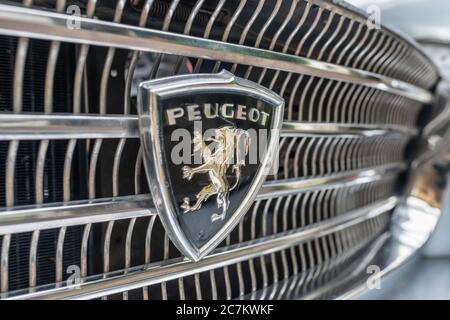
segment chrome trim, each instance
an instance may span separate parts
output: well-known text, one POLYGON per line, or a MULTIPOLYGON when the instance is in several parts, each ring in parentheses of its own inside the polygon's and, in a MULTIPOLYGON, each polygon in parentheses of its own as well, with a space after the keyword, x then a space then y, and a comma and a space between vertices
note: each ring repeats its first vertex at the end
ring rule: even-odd
POLYGON ((129 270, 121 274, 117 272, 111 273, 107 279, 103 275, 90 277, 83 279, 80 284, 74 284, 56 288, 43 287, 41 292, 37 287, 35 292, 23 293, 26 291, 11 292, 0 295, 1 298, 18 299, 90 299, 131 290, 180 278, 221 267, 230 265, 274 253, 293 246, 346 228, 375 217, 393 209, 399 201, 397 197, 391 197, 385 200, 379 201, 363 208, 359 208, 334 218, 315 224, 252 241, 245 242, 241 244, 217 249, 214 253, 207 256, 200 261, 194 262, 181 258, 172 259, 129 270))
POLYGON ((80 264, 80 273, 81 277, 86 277, 87 273, 87 264, 88 244, 92 225, 93 224, 89 223, 84 226, 84 227, 81 245, 80 264))
MULTIPOLYGON (((151 251, 151 237, 154 224, 156 219, 156 215, 154 215, 150 217, 150 219, 147 228, 145 242, 145 258, 144 262, 145 264, 149 264, 150 263, 151 251)), ((148 289, 147 287, 143 287, 143 298, 144 300, 148 300, 148 289)))
POLYGON ((9 252, 11 240, 11 234, 4 234, 2 240, 2 245, 0 259, 0 279, 1 281, 0 292, 4 292, 8 291, 9 279, 8 274, 9 276, 9 252))
MULTIPOLYGON (((158 211, 154 208, 150 193, 141 195, 127 196, 112 198, 68 202, 29 206, 17 207, 11 210, 2 211, 0 215, 0 235, 33 231, 38 229, 40 230, 103 222, 156 215, 158 211)), ((373 182, 399 173, 407 167, 403 164, 393 164, 384 166, 376 167, 363 170, 357 170, 311 178, 278 180, 264 183, 255 201, 323 189, 330 189, 338 187, 345 187, 373 182)))
POLYGON ((156 215, 156 210, 154 210, 150 195, 140 195, 136 196, 127 196, 115 198, 80 201, 73 201, 68 203, 33 206, 17 207, 13 210, 1 212, 0 219, 0 235, 5 234, 27 232, 37 230, 41 230, 80 225, 88 223, 96 223, 147 216, 156 215))
MULTIPOLYGON (((321 135, 338 135, 344 137, 348 136, 349 137, 359 136, 368 137, 392 134, 402 134, 410 136, 414 136, 417 135, 417 129, 399 125, 383 125, 361 124, 327 123, 296 122, 296 121, 284 121, 281 133, 282 136, 306 136, 310 135, 314 136, 321 135)), ((1 124, 0 126, 0 133, 1 131, 1 124)))
POLYGON ((40 236, 40 230, 38 229, 33 231, 30 245, 29 258, 29 287, 31 288, 36 286, 37 276, 36 272, 37 266, 37 254, 38 244, 40 236))
MULTIPOLYGON (((50 114, 36 113, 24 113, 20 114, 6 113, 0 113, 0 140, 44 140, 67 139, 120 138, 139 138, 138 116, 130 115, 62 114, 54 113, 50 114)), ((382 135, 397 134, 412 136, 417 135, 417 129, 401 125, 346 124, 342 123, 327 123, 323 122, 317 123, 289 121, 284 121, 280 136, 290 137, 299 136, 321 136, 338 135, 344 137, 369 137, 382 135)))
POLYGON ((59 230, 56 248, 55 270, 55 282, 57 283, 62 281, 64 272, 63 269, 63 258, 64 242, 67 228, 62 226, 59 230))
POLYGON ((346 187, 375 181, 396 175, 406 168, 406 164, 390 164, 390 165, 364 170, 347 171, 344 173, 338 173, 336 174, 310 178, 277 180, 266 182, 261 189, 257 197, 257 200, 272 198, 296 194, 302 192, 319 190, 324 189, 329 189, 335 187, 346 187))
POLYGON ((50 114, 34 114, 30 113, 26 114, 0 113, 0 140, 13 140, 64 139, 79 139, 102 138, 138 138, 138 116, 106 115, 80 114, 76 115, 72 114, 58 114, 54 113, 50 114))
POLYGON ((7 5, 0 5, 0 34, 58 41, 105 46, 124 49, 172 54, 184 56, 188 52, 191 57, 216 60, 234 63, 238 61, 243 64, 254 66, 323 77, 340 81, 356 83, 372 88, 402 96, 425 103, 430 103, 434 100, 430 92, 416 86, 398 80, 375 74, 371 72, 345 67, 287 54, 206 39, 172 33, 86 18, 80 18, 80 29, 68 29, 66 21, 71 17, 62 14, 7 5))

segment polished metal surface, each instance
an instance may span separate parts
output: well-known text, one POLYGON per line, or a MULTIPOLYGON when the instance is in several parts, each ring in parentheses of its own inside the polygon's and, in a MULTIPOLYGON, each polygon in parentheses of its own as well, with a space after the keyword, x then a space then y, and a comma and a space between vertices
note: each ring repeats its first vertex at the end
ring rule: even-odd
MULTIPOLYGON (((107 199, 100 199, 32 206, 17 207, 8 211, 4 211, 0 217, 0 235, 11 233, 17 233, 71 226, 87 223, 96 223, 155 215, 157 211, 154 207, 150 193, 134 196, 126 196, 107 199)), ((339 187, 343 188, 373 182, 395 176, 406 168, 401 163, 382 167, 343 173, 314 178, 271 181, 263 184, 256 198, 260 200, 283 196, 339 187)))
POLYGON ((7 5, 0 5, 0 33, 15 36, 24 36, 32 38, 63 41, 143 51, 182 55, 189 51, 189 56, 231 62, 238 61, 243 64, 259 67, 263 67, 321 77, 353 83, 358 83, 368 87, 406 97, 424 103, 432 103, 432 95, 426 90, 404 82, 362 70, 354 69, 301 57, 260 49, 247 47, 216 41, 169 33, 164 31, 145 29, 137 27, 85 18, 80 18, 80 29, 67 29, 67 22, 70 17, 60 14, 37 10, 19 8, 7 5))
POLYGON ((314 191, 322 189, 331 188, 335 186, 344 187, 372 182, 377 180, 394 176, 398 174, 407 167, 405 165, 400 163, 401 164, 392 164, 373 169, 349 171, 332 175, 314 178, 277 180, 266 182, 262 187, 257 197, 259 200, 264 199, 289 195, 298 193, 304 191, 314 191))
MULTIPOLYGON (((20 140, 57 139, 74 139, 107 138, 111 139, 122 138, 139 138, 138 121, 138 116, 132 115, 107 115, 81 114, 75 115, 54 113, 48 114, 33 113, 9 114, 1 113, 0 118, 0 140, 11 140, 16 139, 20 140)), ((303 136, 329 136, 338 135, 342 137, 369 137, 396 134, 412 136, 417 134, 417 129, 401 125, 375 125, 327 123, 313 123, 294 121, 284 121, 279 135, 288 137, 303 136)))
POLYGON ((121 197, 114 199, 99 199, 91 201, 74 201, 69 203, 46 205, 31 207, 18 208, 14 210, 3 212, 0 219, 0 234, 17 233, 71 226, 80 225, 87 223, 96 223, 140 217, 155 215, 156 213, 149 195, 141 195, 137 196, 121 197))
POLYGON ((364 15, 338 1, 307 0, 279 1, 218 1, 216 7, 203 0, 189 2, 174 0, 162 8, 160 0, 145 0, 137 9, 125 0, 115 1, 107 11, 95 0, 87 0, 78 29, 67 28, 68 16, 62 13, 71 1, 57 1, 52 11, 37 2, 24 1, 24 7, 0 4, 0 39, 10 39, 14 49, 12 73, 8 78, 14 85, 10 104, 0 114, 0 182, 5 191, 0 198, 0 292, 3 298, 201 299, 346 298, 365 290, 366 266, 375 261, 383 268, 382 276, 402 263, 426 241, 439 215, 439 201, 432 198, 423 185, 438 191, 440 172, 434 165, 437 158, 444 160, 448 137, 440 132, 447 124, 448 108, 442 106, 443 94, 437 96, 431 91, 439 77, 435 67, 415 45, 389 29, 366 29, 364 15), (224 69, 271 89, 284 98, 286 106, 280 138, 279 171, 265 182, 247 213, 215 251, 198 262, 189 262, 174 248, 157 215, 144 178, 143 149, 140 145, 133 90, 141 63, 151 60, 144 80, 153 79, 184 73, 213 73, 224 69), (26 96, 31 80, 26 75, 37 42, 47 44, 42 79, 42 109, 30 111, 26 96), (67 110, 55 112, 58 104, 56 93, 58 68, 68 44, 74 48, 73 82, 68 81, 69 99, 67 110), (66 267, 70 240, 75 229, 79 238, 74 264, 80 266, 83 282, 79 291, 67 285, 66 267), (45 280, 40 280, 45 271, 39 261, 39 251, 49 233, 54 233, 47 268, 55 268, 55 274, 45 280), (12 281, 15 251, 25 255, 26 282, 19 284, 12 281), (28 159, 34 172, 28 182, 32 191, 24 206, 20 186, 28 159), (48 186, 49 168, 55 168, 60 194, 56 199, 48 186), (421 131, 418 120, 424 109, 438 115, 421 131), (62 159, 55 163, 53 158, 56 143, 61 144, 62 159), (410 180, 407 196, 403 197, 403 178, 410 180), (16 251, 19 238, 28 244, 26 250, 16 251), (420 141, 427 145, 428 151, 415 153, 420 141), (96 262, 101 270, 93 274, 90 265, 96 262), (85 171, 78 169, 80 153, 85 171), (409 159, 415 159, 412 170, 408 172, 409 159), (411 173, 416 170, 422 178, 417 181, 411 173), (99 57, 93 65, 91 56, 99 57), (83 194, 76 193, 80 184, 83 194))
POLYGON ((325 136, 330 135, 338 135, 344 137, 355 137, 353 136, 371 137, 380 135, 399 134, 408 135, 412 136, 417 134, 417 130, 414 128, 410 128, 405 126, 393 125, 386 125, 382 126, 372 125, 345 124, 327 123, 312 123, 302 122, 284 121, 281 133, 282 136, 296 136, 321 135, 325 136))
POLYGON ((234 247, 225 247, 197 262, 192 262, 184 259, 175 261, 168 261, 164 264, 155 266, 149 265, 143 270, 138 270, 134 272, 129 271, 123 275, 116 276, 112 274, 110 278, 100 280, 84 281, 80 284, 48 290, 21 295, 20 298, 43 299, 66 299, 70 298, 83 299, 90 299, 106 295, 142 287, 186 276, 208 270, 228 265, 270 254, 297 244, 347 228, 382 214, 394 208, 398 201, 394 196, 385 200, 347 213, 337 218, 330 219, 326 222, 311 225, 303 229, 293 230, 286 233, 280 233, 274 236, 259 239, 255 242, 243 243, 234 247))
POLYGON ((0 116, 0 140, 8 140, 17 139, 21 140, 58 139, 121 138, 138 138, 138 120, 137 116, 105 115, 81 114, 76 115, 68 114, 59 114, 55 113, 49 114, 8 114, 2 113, 0 116))

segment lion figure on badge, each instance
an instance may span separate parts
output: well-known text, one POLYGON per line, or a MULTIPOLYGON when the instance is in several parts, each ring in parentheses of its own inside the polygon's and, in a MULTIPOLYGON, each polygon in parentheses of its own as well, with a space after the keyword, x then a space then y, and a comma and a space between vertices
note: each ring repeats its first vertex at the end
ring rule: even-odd
POLYGON ((196 201, 191 206, 189 197, 185 197, 180 207, 184 209, 184 213, 195 211, 200 209, 203 203, 207 201, 210 197, 216 195, 217 208, 222 209, 220 213, 213 213, 211 216, 211 221, 224 220, 230 203, 229 198, 230 192, 238 186, 241 175, 241 167, 245 165, 245 158, 249 151, 250 141, 250 135, 247 130, 237 129, 231 126, 225 126, 215 130, 215 135, 211 138, 206 140, 212 143, 206 145, 200 132, 194 132, 193 144, 195 152, 201 151, 203 163, 197 167, 183 166, 182 171, 183 178, 190 180, 196 174, 208 174, 210 183, 201 189, 196 195, 196 201), (236 178, 232 186, 227 179, 227 171, 231 165, 236 178))

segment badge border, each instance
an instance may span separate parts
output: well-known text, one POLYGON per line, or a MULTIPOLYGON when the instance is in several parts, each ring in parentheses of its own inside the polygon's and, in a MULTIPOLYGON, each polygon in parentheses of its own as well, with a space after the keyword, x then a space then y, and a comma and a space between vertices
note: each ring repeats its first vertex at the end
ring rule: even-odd
POLYGON ((156 208, 161 221, 169 237, 180 252, 193 261, 198 261, 214 249, 234 228, 253 203, 274 159, 279 141, 279 133, 282 127, 284 106, 284 99, 271 90, 257 83, 238 77, 224 70, 219 73, 211 74, 192 74, 167 77, 143 82, 139 85, 138 100, 139 128, 141 143, 143 147, 144 165, 154 204, 156 208), (208 242, 199 248, 193 245, 181 228, 177 217, 176 204, 172 202, 171 192, 164 168, 165 162, 162 150, 162 140, 158 112, 158 97, 171 97, 187 90, 191 93, 204 91, 225 92, 233 92, 251 96, 268 102, 274 107, 273 125, 269 142, 265 158, 259 168, 251 185, 240 206, 236 209, 228 220, 208 242))

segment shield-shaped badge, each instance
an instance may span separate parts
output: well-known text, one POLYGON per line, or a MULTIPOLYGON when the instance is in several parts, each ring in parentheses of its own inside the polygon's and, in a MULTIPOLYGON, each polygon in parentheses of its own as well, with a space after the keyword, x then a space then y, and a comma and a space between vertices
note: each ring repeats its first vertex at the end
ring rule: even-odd
POLYGON ((151 190, 153 201, 163 225, 172 241, 183 254, 194 261, 198 260, 217 246, 232 230, 252 204, 276 157, 284 105, 283 99, 270 90, 256 83, 236 77, 227 71, 223 71, 217 74, 206 74, 184 75, 158 79, 141 83, 138 101, 140 137, 144 152, 144 160, 148 182, 151 190))

